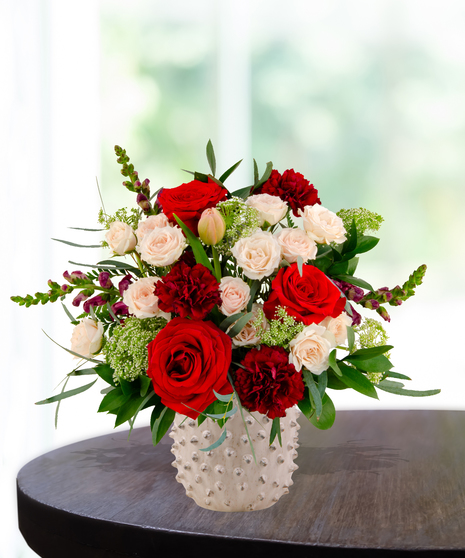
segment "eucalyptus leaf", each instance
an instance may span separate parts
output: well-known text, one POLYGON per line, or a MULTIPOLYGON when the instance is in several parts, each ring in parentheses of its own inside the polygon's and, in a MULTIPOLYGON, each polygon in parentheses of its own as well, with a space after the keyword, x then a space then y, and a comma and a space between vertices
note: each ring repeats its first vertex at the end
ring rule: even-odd
POLYGON ((217 419, 223 419, 228 418, 232 416, 237 413, 238 408, 234 406, 234 408, 222 414, 212 414, 204 413, 206 414, 208 418, 217 419))
POLYGON ((241 317, 227 333, 229 337, 233 338, 240 333, 253 316, 253 312, 248 312, 248 313, 241 317))
POLYGON ((97 380, 96 380, 78 388, 67 391, 61 392, 61 393, 41 401, 35 403, 36 405, 40 405, 47 404, 59 401, 74 396, 83 392, 89 389, 94 385, 97 380))
POLYGON ((320 394, 320 396, 322 399, 324 395, 326 390, 328 379, 328 375, 326 370, 325 369, 318 377, 317 387, 320 394))
POLYGON ((246 314, 243 313, 245 312, 239 312, 241 313, 234 314, 227 317, 221 322, 219 326, 222 331, 226 331, 228 328, 230 326, 239 319, 246 314))
POLYGON ((220 394, 213 390, 213 392, 215 396, 219 401, 228 403, 233 400, 232 399, 234 394, 233 393, 225 395, 220 394))
POLYGON ((303 275, 303 258, 300 256, 298 256, 297 259, 297 265, 300 276, 301 278, 303 275))
POLYGON ((212 444, 206 448, 200 448, 200 451, 206 452, 211 450, 214 449, 222 444, 226 438, 227 433, 225 428, 221 435, 218 440, 217 440, 212 444))
POLYGON ((391 382, 387 380, 383 380, 376 386, 380 389, 384 391, 398 395, 410 396, 417 397, 422 397, 435 395, 441 392, 441 389, 425 390, 426 391, 410 390, 404 389, 392 384, 397 384, 397 382, 391 382))
POLYGON ((387 374, 388 378, 389 377, 400 379, 409 380, 411 381, 411 378, 403 374, 391 371, 390 369, 387 374))
POLYGON ((253 302, 258 291, 260 287, 260 281, 258 280, 254 280, 250 289, 250 298, 249 302, 247 306, 247 311, 251 313, 253 302))

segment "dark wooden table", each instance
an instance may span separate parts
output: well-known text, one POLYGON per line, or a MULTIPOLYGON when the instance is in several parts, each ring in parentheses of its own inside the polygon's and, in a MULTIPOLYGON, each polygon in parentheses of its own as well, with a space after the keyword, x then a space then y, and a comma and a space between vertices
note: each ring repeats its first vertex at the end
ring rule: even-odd
POLYGON ((18 476, 18 504, 20 529, 29 546, 45 558, 85 558, 148 557, 209 558, 336 557, 407 556, 411 557, 465 555, 465 413, 458 411, 344 411, 338 413, 335 425, 328 431, 318 431, 303 418, 297 470, 289 493, 268 510, 242 513, 214 512, 200 508, 185 496, 183 487, 176 483, 168 437, 154 449, 148 427, 134 430, 128 442, 127 433, 121 432, 83 441, 48 453, 23 466, 18 476))

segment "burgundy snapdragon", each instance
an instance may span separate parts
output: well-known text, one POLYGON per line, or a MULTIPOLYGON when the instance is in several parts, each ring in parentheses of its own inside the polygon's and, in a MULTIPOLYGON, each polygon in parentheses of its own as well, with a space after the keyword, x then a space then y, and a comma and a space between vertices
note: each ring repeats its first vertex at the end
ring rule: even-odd
POLYGON ((73 299, 72 304, 73 306, 78 307, 80 306, 81 302, 82 302, 86 301, 89 297, 89 295, 87 295, 83 292, 81 292, 73 299))
POLYGON ((78 280, 89 280, 86 274, 82 273, 83 272, 76 270, 78 271, 73 271, 71 274, 66 271, 63 273, 63 277, 71 284, 75 284, 77 279, 78 280))
POLYGON ((110 277, 110 273, 108 272, 101 272, 98 277, 98 279, 99 283, 102 288, 109 289, 113 286, 110 277))
POLYGON ((105 305, 107 302, 101 295, 97 295, 87 300, 86 301, 83 306, 83 310, 87 313, 90 313, 90 308, 92 307, 96 307, 105 305))
POLYGON ((120 295, 123 296, 124 291, 127 290, 127 289, 132 282, 133 280, 132 276, 128 273, 127 275, 123 277, 119 283, 118 287, 120 295))

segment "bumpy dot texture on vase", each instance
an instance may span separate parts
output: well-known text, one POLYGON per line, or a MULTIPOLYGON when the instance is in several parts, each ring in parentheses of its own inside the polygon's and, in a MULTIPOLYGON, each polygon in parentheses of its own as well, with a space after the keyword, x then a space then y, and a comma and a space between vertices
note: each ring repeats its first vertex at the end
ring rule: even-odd
POLYGON ((264 509, 276 503, 283 494, 287 494, 292 483, 292 473, 299 467, 293 462, 297 455, 299 426, 296 419, 301 412, 296 408, 289 408, 286 417, 281 419, 282 447, 276 438, 270 447, 269 440, 272 421, 260 414, 246 414, 245 419, 256 456, 256 464, 253 458, 251 448, 239 413, 228 419, 226 425, 227 433, 226 440, 218 447, 207 452, 201 451, 220 437, 222 430, 213 420, 207 419, 198 427, 197 422, 177 413, 169 436, 173 439, 171 451, 176 457, 172 464, 177 470, 176 480, 184 486, 187 496, 193 498, 197 505, 207 509, 219 511, 250 511, 264 509))

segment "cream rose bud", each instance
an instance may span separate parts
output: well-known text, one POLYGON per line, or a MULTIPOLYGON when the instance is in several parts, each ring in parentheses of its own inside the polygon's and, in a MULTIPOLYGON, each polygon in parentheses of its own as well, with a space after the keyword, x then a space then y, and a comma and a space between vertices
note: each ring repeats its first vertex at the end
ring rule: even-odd
MULTIPOLYGON (((90 358, 99 351, 102 345, 103 333, 103 324, 88 318, 85 318, 74 328, 71 339, 71 350, 86 358, 90 358)), ((76 356, 73 358, 80 358, 76 356)))
POLYGON ((165 227, 170 225, 168 218, 162 213, 156 215, 152 215, 148 217, 144 220, 139 222, 138 227, 136 231, 137 238, 140 245, 142 240, 145 236, 156 228, 160 228, 165 227))
POLYGON ((135 247, 137 243, 137 240, 133 230, 130 226, 125 223, 118 221, 111 222, 110 228, 105 235, 105 238, 109 246, 113 251, 115 253, 121 256, 128 252, 132 251, 135 247))
POLYGON ((338 317, 334 318, 328 317, 323 320, 320 324, 326 328, 330 332, 334 335, 335 339, 337 345, 342 345, 346 343, 347 339, 347 327, 352 325, 352 319, 343 311, 338 317))
POLYGON ((220 310, 224 315, 229 316, 239 312, 246 307, 250 299, 250 287, 241 278, 231 277, 222 277, 219 287, 222 303, 220 310))
POLYGON ((263 312, 263 304, 253 303, 252 308, 253 316, 240 332, 232 340, 233 346, 242 346, 255 345, 259 343, 261 339, 258 334, 257 330, 254 326, 254 323, 257 319, 260 311, 262 311, 263 320, 261 326, 265 331, 269 329, 269 325, 263 312))
POLYGON ((238 266, 242 268, 245 276, 251 279, 262 279, 266 276, 270 276, 278 267, 281 260, 281 249, 278 242, 271 233, 259 230, 248 237, 243 238, 236 242, 231 251, 237 262, 238 266))
POLYGON ((282 255, 285 260, 291 264, 296 262, 299 256, 301 256, 304 262, 315 259, 317 254, 317 246, 314 240, 313 240, 301 229, 285 228, 275 234, 275 236, 282 249, 282 255))
POLYGON ((267 194, 258 194, 250 196, 246 201, 246 204, 254 208, 259 212, 260 226, 267 222, 272 226, 282 220, 286 214, 288 209, 288 204, 278 197, 267 194))
POLYGON ((168 314, 159 309, 158 304, 158 298, 154 293, 155 285, 161 279, 158 277, 146 277, 138 280, 130 285, 124 292, 123 297, 123 301, 128 307, 130 313, 141 319, 158 316, 162 317, 168 320, 170 319, 170 314, 168 314))
POLYGON ((178 227, 165 226, 165 227, 156 228, 145 236, 140 245, 140 254, 142 259, 153 266, 162 267, 173 264, 181 255, 187 244, 181 229, 178 227))
POLYGON ((310 238, 316 242, 328 244, 332 242, 339 244, 343 243, 346 239, 346 231, 344 227, 342 219, 334 213, 320 205, 314 205, 312 206, 305 206, 304 210, 299 209, 299 214, 302 215, 304 228, 310 238))
POLYGON ((336 344, 334 335, 321 325, 312 324, 304 329, 298 336, 291 341, 290 345, 289 362, 295 365, 296 370, 300 371, 303 367, 315 374, 320 374, 328 368, 329 364, 329 355, 332 349, 336 344))

